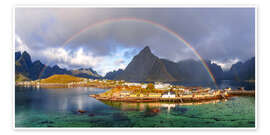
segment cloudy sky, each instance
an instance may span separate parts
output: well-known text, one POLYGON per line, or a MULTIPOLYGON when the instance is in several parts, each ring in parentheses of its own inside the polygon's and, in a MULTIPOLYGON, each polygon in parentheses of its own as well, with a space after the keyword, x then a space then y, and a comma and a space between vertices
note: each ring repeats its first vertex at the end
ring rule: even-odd
POLYGON ((121 68, 124 69, 134 56, 142 49, 146 46, 149 46, 153 53, 159 57, 168 59, 176 62, 185 59, 198 59, 192 50, 182 41, 177 38, 176 34, 188 42, 199 54, 203 58, 209 60, 222 66, 223 70, 228 70, 232 64, 241 61, 246 61, 255 55, 255 8, 16 8, 15 13, 15 47, 16 51, 25 51, 29 52, 33 60, 39 60, 48 65, 58 65, 63 68, 72 69, 82 67, 86 68, 91 67, 99 73, 103 75, 107 72, 121 68), (123 19, 120 22, 121 18, 133 18, 133 20, 123 19))

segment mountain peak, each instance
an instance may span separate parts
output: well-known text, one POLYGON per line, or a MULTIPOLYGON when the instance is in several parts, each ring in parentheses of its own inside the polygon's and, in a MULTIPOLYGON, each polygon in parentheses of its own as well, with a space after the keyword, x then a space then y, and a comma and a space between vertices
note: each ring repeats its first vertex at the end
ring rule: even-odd
POLYGON ((33 63, 32 62, 30 54, 25 51, 21 54, 22 59, 21 60, 25 61, 28 66, 29 66, 33 63))
POLYGON ((174 81, 175 79, 168 73, 166 68, 163 62, 157 57, 153 54, 148 46, 146 46, 139 54, 134 57, 133 58, 131 62, 130 62, 122 73, 116 76, 117 81, 118 80, 137 81, 157 81, 155 80, 162 81, 174 81))
POLYGON ((37 60, 32 63, 34 64, 40 64, 38 65, 42 64, 40 60, 37 60))
POLYGON ((16 52, 15 53, 15 61, 17 61, 21 56, 22 55, 20 51, 16 52))
POLYGON ((51 68, 55 69, 59 69, 61 68, 57 65, 55 65, 51 68))
POLYGON ((24 51, 22 54, 22 55, 29 56, 30 58, 30 54, 28 52, 24 51))
POLYGON ((149 47, 147 46, 139 53, 152 53, 149 47))

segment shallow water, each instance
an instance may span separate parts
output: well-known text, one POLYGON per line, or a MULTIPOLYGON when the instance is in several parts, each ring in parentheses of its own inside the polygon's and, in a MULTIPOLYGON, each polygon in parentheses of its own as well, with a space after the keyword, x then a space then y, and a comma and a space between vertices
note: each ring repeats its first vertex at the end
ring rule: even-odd
POLYGON ((95 94, 107 91, 106 90, 94 88, 56 88, 58 89, 33 88, 15 87, 15 126, 18 127, 255 127, 255 97, 235 97, 226 101, 214 101, 210 103, 189 105, 191 104, 154 103, 138 103, 102 102, 87 96, 90 94, 95 94), (82 110, 87 111, 84 113, 79 113, 78 110, 82 110))

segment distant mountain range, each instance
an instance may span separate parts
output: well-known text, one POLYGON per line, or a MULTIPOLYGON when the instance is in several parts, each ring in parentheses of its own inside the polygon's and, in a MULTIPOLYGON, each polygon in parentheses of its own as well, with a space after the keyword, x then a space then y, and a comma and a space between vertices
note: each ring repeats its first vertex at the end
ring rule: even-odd
MULTIPOLYGON (((120 72, 114 73, 115 77, 110 79, 122 80, 133 81, 158 81, 169 82, 173 81, 192 82, 207 82, 212 81, 210 77, 208 72, 205 68, 200 61, 190 60, 186 60, 180 61, 176 63, 169 60, 159 58, 152 53, 149 47, 145 47, 138 55, 136 55, 128 65, 125 70, 120 72)), ((255 56, 253 58, 243 63, 240 62, 233 65, 231 70, 224 72, 220 66, 210 61, 206 61, 206 63, 213 75, 216 80, 236 80, 240 81, 245 80, 255 80, 255 56)))
POLYGON ((107 73, 104 77, 105 78, 111 80, 115 79, 116 77, 117 76, 123 72, 123 70, 121 69, 117 70, 115 70, 107 73))
POLYGON ((90 68, 85 69, 83 68, 78 69, 74 70, 68 70, 60 67, 56 65, 52 66, 47 66, 39 61, 39 60, 32 62, 31 57, 25 50, 23 53, 19 52, 15 52, 15 79, 19 81, 28 80, 34 80, 39 79, 46 78, 52 75, 57 74, 64 74, 71 75, 79 77, 91 78, 95 79, 98 78, 102 78, 97 72, 90 68))
MULTIPOLYGON (((208 73, 203 66, 200 61, 192 60, 185 60, 177 62, 173 62, 169 60, 159 58, 152 53, 149 47, 146 47, 137 54, 127 66, 125 70, 120 69, 116 71, 109 72, 103 77, 99 75, 96 71, 91 68, 82 68, 74 70, 69 70, 61 68, 57 65, 50 67, 51 66, 46 66, 39 61, 39 60, 32 62, 30 55, 26 52, 15 52, 15 72, 16 80, 34 80, 42 78, 46 78, 52 75, 57 74, 64 74, 87 78, 100 79, 102 78, 114 80, 139 81, 155 81, 170 82, 174 81, 191 82, 207 82, 212 81, 208 73)), ((212 61, 206 61, 206 63, 213 75, 216 80, 235 80, 239 81, 248 80, 255 80, 255 56, 249 60, 245 62, 239 62, 233 65, 230 70, 224 72, 220 66, 210 62, 212 61)))
POLYGON ((241 62, 239 62, 233 65, 232 66, 230 70, 231 71, 224 72, 224 78, 230 80, 235 80, 239 81, 244 80, 255 80, 255 57, 252 57, 252 58, 243 63, 241 62))
MULTIPOLYGON (((136 55, 128 65, 124 71, 115 77, 115 79, 133 81, 157 81, 170 82, 175 81, 194 82, 207 81, 211 81, 207 71, 206 71, 201 63, 194 60, 187 60, 176 63, 169 60, 159 58, 152 53, 149 47, 145 47, 138 55, 136 55)), ((223 72, 220 66, 219 66, 215 64, 211 64, 210 61, 207 64, 215 71, 215 75, 218 79, 219 75, 223 72)))

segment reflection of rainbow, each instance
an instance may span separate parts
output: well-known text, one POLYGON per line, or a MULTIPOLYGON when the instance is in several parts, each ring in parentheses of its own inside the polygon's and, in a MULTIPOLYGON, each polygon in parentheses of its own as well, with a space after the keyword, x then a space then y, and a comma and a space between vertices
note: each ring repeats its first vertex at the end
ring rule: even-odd
POLYGON ((178 34, 170 29, 162 25, 148 20, 136 18, 118 18, 114 19, 109 19, 101 21, 97 23, 92 24, 84 28, 70 37, 68 40, 66 40, 62 46, 63 46, 67 45, 70 41, 79 36, 80 34, 89 30, 92 28, 102 25, 114 23, 119 22, 136 22, 149 24, 155 27, 168 33, 180 41, 182 41, 186 46, 190 48, 199 59, 207 71, 211 79, 217 87, 215 78, 214 77, 212 73, 204 60, 194 48, 178 34))

